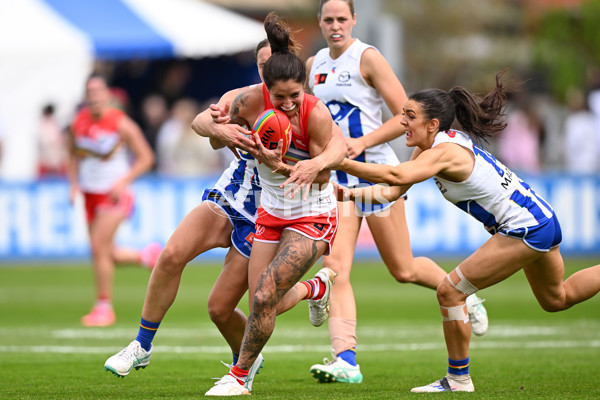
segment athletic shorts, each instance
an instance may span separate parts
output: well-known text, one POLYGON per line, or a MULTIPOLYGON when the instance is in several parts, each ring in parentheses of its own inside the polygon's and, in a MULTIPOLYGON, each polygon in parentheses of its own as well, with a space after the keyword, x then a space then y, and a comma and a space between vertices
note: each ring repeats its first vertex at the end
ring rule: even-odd
POLYGON ((331 251, 331 247, 335 238, 337 230, 337 208, 328 212, 312 216, 303 217, 292 219, 285 219, 277 217, 268 213, 260 206, 256 223, 256 231, 255 240, 258 241, 272 243, 279 243, 283 230, 288 229, 297 232, 315 241, 321 240, 328 243, 328 248, 323 255, 328 255, 331 251))
POLYGON ((233 208, 227 200, 225 199, 220 191, 216 189, 206 189, 203 194, 202 200, 211 202, 217 205, 227 216, 232 226, 231 242, 236 250, 245 257, 249 259, 255 234, 255 224, 249 220, 233 208))
POLYGON ((125 190, 119 199, 115 200, 111 199, 108 193, 89 193, 85 192, 83 193, 85 205, 86 217, 88 223, 92 222, 98 213, 103 211, 120 212, 126 217, 130 217, 133 211, 134 201, 134 197, 132 192, 128 190, 125 190))
POLYGON ((531 227, 513 229, 508 231, 506 230, 501 230, 497 233, 510 237, 517 238, 523 240, 526 245, 535 250, 542 252, 547 252, 561 243, 562 239, 562 231, 558 219, 554 213, 552 218, 547 220, 541 224, 531 227))

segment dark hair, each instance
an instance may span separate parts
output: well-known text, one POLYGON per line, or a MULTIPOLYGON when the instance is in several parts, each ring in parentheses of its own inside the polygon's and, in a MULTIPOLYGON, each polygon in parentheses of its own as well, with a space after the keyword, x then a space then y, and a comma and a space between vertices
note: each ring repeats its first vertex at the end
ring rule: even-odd
POLYGON ((254 56, 256 61, 258 58, 258 54, 260 50, 268 46, 269 46, 269 44, 268 39, 262 39, 257 45, 254 51, 254 56))
POLYGON ((455 119, 460 123, 462 129, 473 138, 487 142, 487 138, 492 137, 504 130, 506 126, 506 122, 502 120, 506 103, 506 94, 502 82, 502 76, 508 69, 497 72, 495 88, 482 99, 461 87, 454 87, 448 92, 438 89, 424 89, 413 94, 408 98, 415 101, 420 105, 427 121, 435 118, 439 120, 439 131, 449 130, 455 119))
MULTIPOLYGON (((355 13, 354 2, 353 0, 339 0, 345 2, 348 6, 352 15, 356 14, 355 13)), ((318 15, 320 16, 321 14, 323 5, 330 1, 331 0, 321 0, 320 2, 318 15)))
POLYGON ((42 114, 45 116, 49 116, 53 115, 55 111, 55 107, 54 104, 50 103, 47 103, 42 109, 42 114))
POLYGON ((291 79, 303 85, 306 78, 306 69, 305 64, 296 53, 300 47, 291 36, 290 28, 286 21, 271 11, 267 16, 264 22, 264 27, 267 34, 268 41, 271 47, 272 55, 266 63, 263 69, 263 77, 267 88, 271 88, 276 81, 286 81, 291 79))

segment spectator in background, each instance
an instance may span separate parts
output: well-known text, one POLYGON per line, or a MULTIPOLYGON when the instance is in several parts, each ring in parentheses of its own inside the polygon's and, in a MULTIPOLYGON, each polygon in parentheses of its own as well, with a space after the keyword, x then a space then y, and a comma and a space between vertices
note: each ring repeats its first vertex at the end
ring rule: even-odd
POLYGON ((534 112, 530 101, 525 94, 516 94, 507 108, 507 125, 505 129, 498 137, 498 150, 499 156, 508 167, 514 170, 529 173, 534 173, 539 172, 541 164, 540 154, 542 131, 542 126, 541 122, 534 112))
POLYGON ((597 152, 596 157, 598 163, 598 167, 600 170, 600 74, 596 74, 592 79, 592 89, 588 92, 587 103, 589 110, 593 115, 595 120, 595 135, 596 139, 595 144, 597 152))
POLYGON ((156 153, 157 147, 156 142, 159 130, 168 117, 168 110, 167 103, 164 97, 158 94, 152 94, 144 98, 141 108, 141 126, 144 134, 153 151, 156 153))
POLYGON ((600 128, 598 121, 594 115, 589 109, 584 95, 578 90, 570 90, 567 95, 567 102, 570 112, 565 121, 564 149, 565 153, 565 167, 567 171, 577 173, 593 173, 598 170, 599 163, 598 159, 600 139, 600 128))
POLYGON ((157 140, 157 156, 158 172, 165 175, 190 176, 213 174, 220 172, 221 164, 221 152, 214 151, 210 145, 209 141, 199 140, 191 125, 199 110, 198 104, 193 99, 181 99, 174 103, 170 118, 163 124, 158 133, 157 140))
POLYGON ((158 85, 158 89, 165 97, 169 105, 173 105, 178 100, 185 96, 185 90, 190 83, 192 76, 192 70, 190 65, 184 61, 175 61, 167 65, 158 85))
POLYGON ((68 158, 68 154, 65 135, 55 115, 55 109, 53 104, 47 104, 43 108, 39 124, 38 153, 38 173, 40 178, 51 176, 64 175, 66 172, 66 167, 68 158))
POLYGON ((84 326, 107 326, 113 324, 116 319, 112 304, 112 293, 115 264, 135 264, 149 268, 153 267, 162 248, 157 244, 151 244, 141 251, 122 248, 114 245, 114 240, 118 227, 132 212, 134 200, 129 185, 138 177, 150 169, 154 161, 154 156, 138 125, 122 111, 113 106, 111 93, 105 79, 98 75, 91 75, 86 84, 86 106, 77 115, 72 125, 69 140, 70 160, 68 169, 71 186, 69 195, 72 204, 80 191, 84 198, 96 284, 96 302, 90 313, 82 317, 81 321, 84 326), (127 150, 131 151, 133 158, 131 164, 127 150))

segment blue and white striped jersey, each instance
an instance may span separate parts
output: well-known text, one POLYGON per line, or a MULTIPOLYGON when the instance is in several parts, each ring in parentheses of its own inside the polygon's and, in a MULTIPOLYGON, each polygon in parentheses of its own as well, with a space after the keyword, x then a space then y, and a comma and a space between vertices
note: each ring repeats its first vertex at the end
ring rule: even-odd
POLYGON ((451 130, 437 133, 432 148, 442 143, 455 143, 473 152, 475 156, 475 165, 469 178, 462 182, 452 182, 437 176, 433 178, 445 198, 484 224, 485 228, 492 234, 499 232, 505 234, 510 234, 515 231, 533 227, 543 224, 554 218, 554 212, 551 206, 542 198, 525 182, 488 152, 475 145, 466 133, 455 130, 451 130))
POLYGON ((249 220, 255 223, 257 216, 257 211, 260 201, 261 188, 257 168, 258 163, 250 154, 237 150, 241 157, 241 160, 234 159, 223 173, 215 185, 215 188, 218 189, 233 208, 249 220))

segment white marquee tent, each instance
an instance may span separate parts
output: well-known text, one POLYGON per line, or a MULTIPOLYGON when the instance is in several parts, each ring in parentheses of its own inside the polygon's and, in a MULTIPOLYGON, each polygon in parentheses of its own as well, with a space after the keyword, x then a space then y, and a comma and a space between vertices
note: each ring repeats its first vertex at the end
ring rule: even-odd
POLYGON ((55 103, 59 117, 67 118, 82 99, 85 80, 91 72, 95 59, 116 60, 185 57, 195 58, 232 54, 253 49, 265 36, 261 23, 211 4, 196 0, 0 0, 0 137, 3 143, 3 155, 0 167, 0 177, 11 180, 29 180, 35 178, 37 154, 36 147, 36 129, 41 109, 48 102, 55 103))

